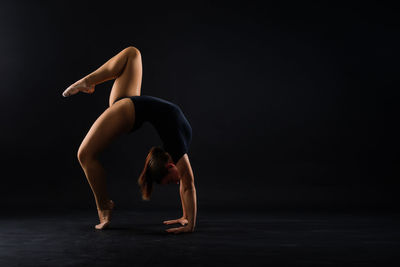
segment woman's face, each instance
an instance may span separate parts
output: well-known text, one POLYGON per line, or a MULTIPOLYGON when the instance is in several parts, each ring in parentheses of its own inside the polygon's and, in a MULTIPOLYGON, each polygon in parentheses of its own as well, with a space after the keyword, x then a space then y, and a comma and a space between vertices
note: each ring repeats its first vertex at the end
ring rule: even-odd
POLYGON ((172 163, 168 163, 166 167, 167 167, 168 171, 167 175, 161 180, 160 184, 164 184, 162 185, 169 184, 179 184, 180 178, 179 172, 176 166, 172 163))

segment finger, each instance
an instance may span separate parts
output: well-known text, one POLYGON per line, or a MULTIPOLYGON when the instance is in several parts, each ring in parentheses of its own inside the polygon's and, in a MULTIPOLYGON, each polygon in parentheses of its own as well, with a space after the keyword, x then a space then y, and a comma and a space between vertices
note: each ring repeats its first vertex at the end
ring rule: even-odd
POLYGON ((170 228, 166 230, 167 232, 172 233, 179 233, 181 228, 170 228))
POLYGON ((169 221, 164 221, 164 224, 170 225, 168 224, 173 224, 177 223, 177 220, 167 220, 169 221))

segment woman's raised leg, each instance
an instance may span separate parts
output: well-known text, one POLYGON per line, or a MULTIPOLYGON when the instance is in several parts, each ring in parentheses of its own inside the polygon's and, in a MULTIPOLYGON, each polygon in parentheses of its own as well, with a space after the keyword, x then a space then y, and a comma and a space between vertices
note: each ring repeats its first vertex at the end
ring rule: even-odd
POLYGON ((134 109, 132 101, 127 98, 119 101, 104 111, 94 123, 88 132, 81 144, 78 151, 78 158, 94 195, 99 216, 100 224, 96 225, 96 229, 102 229, 107 226, 111 218, 111 214, 113 207, 113 203, 109 198, 106 186, 106 173, 98 158, 99 153, 103 151, 116 137, 123 133, 127 133, 132 127, 134 123, 134 109))
POLYGON ((142 78, 142 63, 140 51, 136 48, 132 46, 126 48, 110 59, 97 69, 83 78, 79 80, 70 86, 63 92, 63 96, 69 96, 77 93, 80 91, 93 94, 95 85, 99 84, 108 80, 115 79, 110 95, 109 106, 111 106, 117 97, 140 95, 142 78))

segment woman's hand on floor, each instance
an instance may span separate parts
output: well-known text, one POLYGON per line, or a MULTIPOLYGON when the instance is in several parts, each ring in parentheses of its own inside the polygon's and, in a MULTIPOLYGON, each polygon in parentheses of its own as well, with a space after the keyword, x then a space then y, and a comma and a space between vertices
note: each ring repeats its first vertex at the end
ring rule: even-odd
POLYGON ((193 230, 191 226, 190 228, 187 224, 186 226, 174 228, 170 228, 166 230, 167 232, 177 234, 182 233, 186 233, 193 232, 193 230))
POLYGON ((182 225, 183 226, 187 224, 188 224, 188 220, 186 218, 182 217, 181 218, 173 220, 164 221, 163 223, 167 225, 174 224, 178 224, 178 223, 182 225))

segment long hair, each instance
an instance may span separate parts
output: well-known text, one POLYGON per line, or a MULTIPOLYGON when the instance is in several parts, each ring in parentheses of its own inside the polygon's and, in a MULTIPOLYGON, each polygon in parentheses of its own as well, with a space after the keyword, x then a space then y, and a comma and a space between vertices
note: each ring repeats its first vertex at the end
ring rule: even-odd
POLYGON ((166 151, 159 147, 153 146, 150 150, 146 158, 143 171, 141 173, 138 179, 138 183, 140 187, 142 195, 142 200, 150 200, 150 196, 152 192, 153 182, 160 183, 163 177, 168 174, 168 170, 166 166, 165 166, 168 162, 172 161, 171 157, 166 151))

